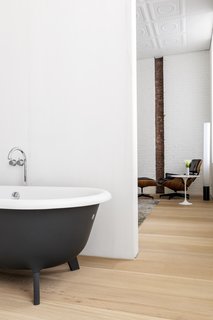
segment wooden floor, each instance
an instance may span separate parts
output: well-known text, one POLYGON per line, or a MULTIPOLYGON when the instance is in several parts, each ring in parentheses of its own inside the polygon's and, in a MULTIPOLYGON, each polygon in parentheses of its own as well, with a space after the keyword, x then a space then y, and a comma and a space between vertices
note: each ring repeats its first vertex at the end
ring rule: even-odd
POLYGON ((140 227, 140 251, 138 257, 133 261, 80 257, 81 270, 70 273, 67 265, 42 271, 41 282, 41 306, 32 306, 32 289, 31 274, 27 272, 0 272, 0 319, 9 320, 34 320, 38 319, 51 320, 103 320, 169 320, 173 319, 180 320, 213 320, 213 201, 205 202, 194 198, 192 206, 182 206, 178 205, 179 200, 162 200, 140 227))

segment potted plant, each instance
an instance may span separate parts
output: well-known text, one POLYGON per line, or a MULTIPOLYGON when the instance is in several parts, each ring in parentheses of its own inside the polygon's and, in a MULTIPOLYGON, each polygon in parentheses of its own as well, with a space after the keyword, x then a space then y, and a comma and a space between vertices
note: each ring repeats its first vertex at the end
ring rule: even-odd
POLYGON ((186 175, 189 175, 189 170, 191 162, 191 160, 185 160, 186 171, 186 175))

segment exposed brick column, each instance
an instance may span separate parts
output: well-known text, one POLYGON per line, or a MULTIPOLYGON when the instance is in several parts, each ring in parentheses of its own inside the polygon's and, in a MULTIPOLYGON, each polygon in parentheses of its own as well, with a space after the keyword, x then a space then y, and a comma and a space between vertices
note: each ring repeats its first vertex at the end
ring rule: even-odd
MULTIPOLYGON (((164 98, 163 77, 163 58, 158 58, 156 59, 155 60, 155 117, 156 139, 156 180, 160 179, 160 178, 164 177, 164 98)), ((164 187, 160 186, 159 185, 156 189, 156 193, 164 193, 164 187)))

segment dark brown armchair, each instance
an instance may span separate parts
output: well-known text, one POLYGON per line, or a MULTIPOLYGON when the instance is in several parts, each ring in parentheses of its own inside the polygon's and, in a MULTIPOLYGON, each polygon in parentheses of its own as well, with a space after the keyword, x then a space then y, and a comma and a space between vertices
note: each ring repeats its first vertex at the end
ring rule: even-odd
MULTIPOLYGON (((173 193, 168 193, 160 195, 160 197, 169 197, 169 199, 177 197, 184 197, 184 193, 177 192, 180 191, 184 191, 184 182, 182 178, 171 177, 173 176, 170 176, 175 174, 170 173, 166 173, 166 177, 158 181, 158 185, 160 185, 164 187, 166 187, 174 191, 173 193)), ((197 175, 200 173, 200 169, 202 164, 202 160, 200 159, 193 159, 191 162, 189 170, 190 171, 190 175, 194 175, 195 177, 187 179, 187 183, 186 187, 188 191, 189 186, 195 181, 197 175)), ((187 193, 187 198, 189 198, 189 196, 187 193)))

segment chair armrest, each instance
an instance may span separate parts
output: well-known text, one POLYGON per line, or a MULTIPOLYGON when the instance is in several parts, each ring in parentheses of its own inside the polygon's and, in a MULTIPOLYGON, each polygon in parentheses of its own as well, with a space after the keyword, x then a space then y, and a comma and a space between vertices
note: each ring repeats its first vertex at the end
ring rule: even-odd
POLYGON ((177 175, 179 174, 170 173, 166 173, 165 176, 166 179, 172 179, 176 178, 172 176, 177 175))

